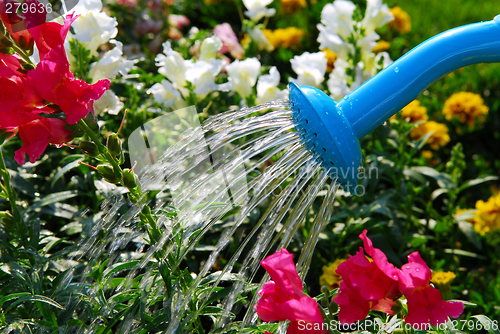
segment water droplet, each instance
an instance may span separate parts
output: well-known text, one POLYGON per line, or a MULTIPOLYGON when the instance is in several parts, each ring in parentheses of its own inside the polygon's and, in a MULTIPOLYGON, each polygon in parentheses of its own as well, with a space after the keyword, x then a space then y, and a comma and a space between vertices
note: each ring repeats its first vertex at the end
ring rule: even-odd
POLYGON ((398 73, 399 72, 399 68, 397 67, 395 67, 394 70, 395 73, 398 73))
POLYGON ((350 105, 351 111, 353 108, 353 103, 351 100, 350 105))
POLYGON ((416 268, 415 271, 418 272, 419 272, 419 268, 416 268))
POLYGON ((345 100, 349 100, 350 96, 348 95, 347 94, 344 98, 345 100))

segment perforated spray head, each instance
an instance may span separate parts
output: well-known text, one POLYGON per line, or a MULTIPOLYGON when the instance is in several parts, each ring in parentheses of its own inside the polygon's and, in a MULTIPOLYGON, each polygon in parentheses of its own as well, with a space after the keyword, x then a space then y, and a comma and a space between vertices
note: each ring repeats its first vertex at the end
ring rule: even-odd
POLYGON ((330 170, 330 175, 334 178, 338 177, 339 181, 345 189, 353 191, 357 183, 358 170, 362 165, 362 157, 359 141, 343 111, 338 107, 336 102, 320 90, 313 87, 303 86, 299 87, 292 81, 289 85, 289 98, 292 103, 293 116, 297 124, 296 127, 306 147, 323 166, 330 170))
POLYGON ((297 129, 304 140, 304 144, 321 164, 330 171, 332 177, 338 177, 339 183, 352 192, 356 190, 358 170, 362 165, 362 158, 359 139, 372 131, 412 101, 432 83, 441 77, 457 69, 471 64, 500 62, 500 14, 491 21, 471 24, 446 31, 426 41, 413 49, 338 102, 334 101, 319 89, 306 86, 299 87, 294 83, 289 84, 289 98, 292 103, 293 116, 297 123, 297 129))

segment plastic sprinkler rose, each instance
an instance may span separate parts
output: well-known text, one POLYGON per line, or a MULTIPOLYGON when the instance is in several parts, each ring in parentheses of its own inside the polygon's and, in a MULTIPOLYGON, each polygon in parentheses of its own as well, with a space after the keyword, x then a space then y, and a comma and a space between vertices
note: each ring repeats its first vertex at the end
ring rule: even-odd
POLYGON ((338 179, 342 186, 356 186, 358 170, 363 164, 359 139, 372 131, 412 101, 431 84, 443 76, 457 69, 471 64, 500 62, 500 14, 491 21, 471 24, 446 31, 420 44, 342 99, 336 102, 320 90, 312 87, 304 86, 300 87, 293 83, 289 85, 290 92, 289 98, 292 103, 293 116, 297 123, 297 128, 306 146, 326 169, 330 169, 331 176, 338 179))

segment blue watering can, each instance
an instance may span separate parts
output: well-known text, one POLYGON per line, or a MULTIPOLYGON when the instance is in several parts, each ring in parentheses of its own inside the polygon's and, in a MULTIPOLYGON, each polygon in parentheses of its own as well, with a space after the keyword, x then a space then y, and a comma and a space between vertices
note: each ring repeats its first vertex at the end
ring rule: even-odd
POLYGON ((359 139, 372 131, 412 101, 431 84, 443 76, 457 69, 471 64, 500 62, 500 14, 491 21, 471 24, 446 31, 420 44, 342 99, 336 102, 319 89, 306 86, 298 86, 293 83, 289 84, 289 98, 292 103, 293 116, 297 124, 296 128, 299 132, 307 148, 324 167, 330 170, 330 174, 349 189, 354 189, 357 183, 358 170, 363 165, 359 139))

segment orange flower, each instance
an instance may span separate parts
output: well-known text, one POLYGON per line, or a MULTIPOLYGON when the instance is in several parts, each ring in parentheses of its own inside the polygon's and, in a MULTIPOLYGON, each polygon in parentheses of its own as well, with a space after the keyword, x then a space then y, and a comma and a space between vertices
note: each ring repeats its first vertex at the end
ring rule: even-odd
POLYGON ((464 124, 466 121, 469 126, 473 126, 477 119, 480 123, 484 122, 484 116, 488 114, 489 108, 484 105, 484 101, 479 94, 467 92, 460 92, 452 95, 445 101, 443 113, 448 121, 458 116, 459 121, 464 124))
POLYGON ((401 8, 397 6, 390 9, 391 13, 393 14, 394 18, 388 25, 397 31, 398 31, 403 34, 405 34, 411 31, 411 19, 408 13, 401 9, 401 8))
POLYGON ((433 150, 437 150, 440 146, 444 146, 450 141, 450 137, 448 133, 449 130, 445 124, 438 123, 434 121, 428 121, 412 129, 410 134, 413 139, 417 140, 421 138, 425 135, 432 132, 426 143, 428 143, 433 150))

